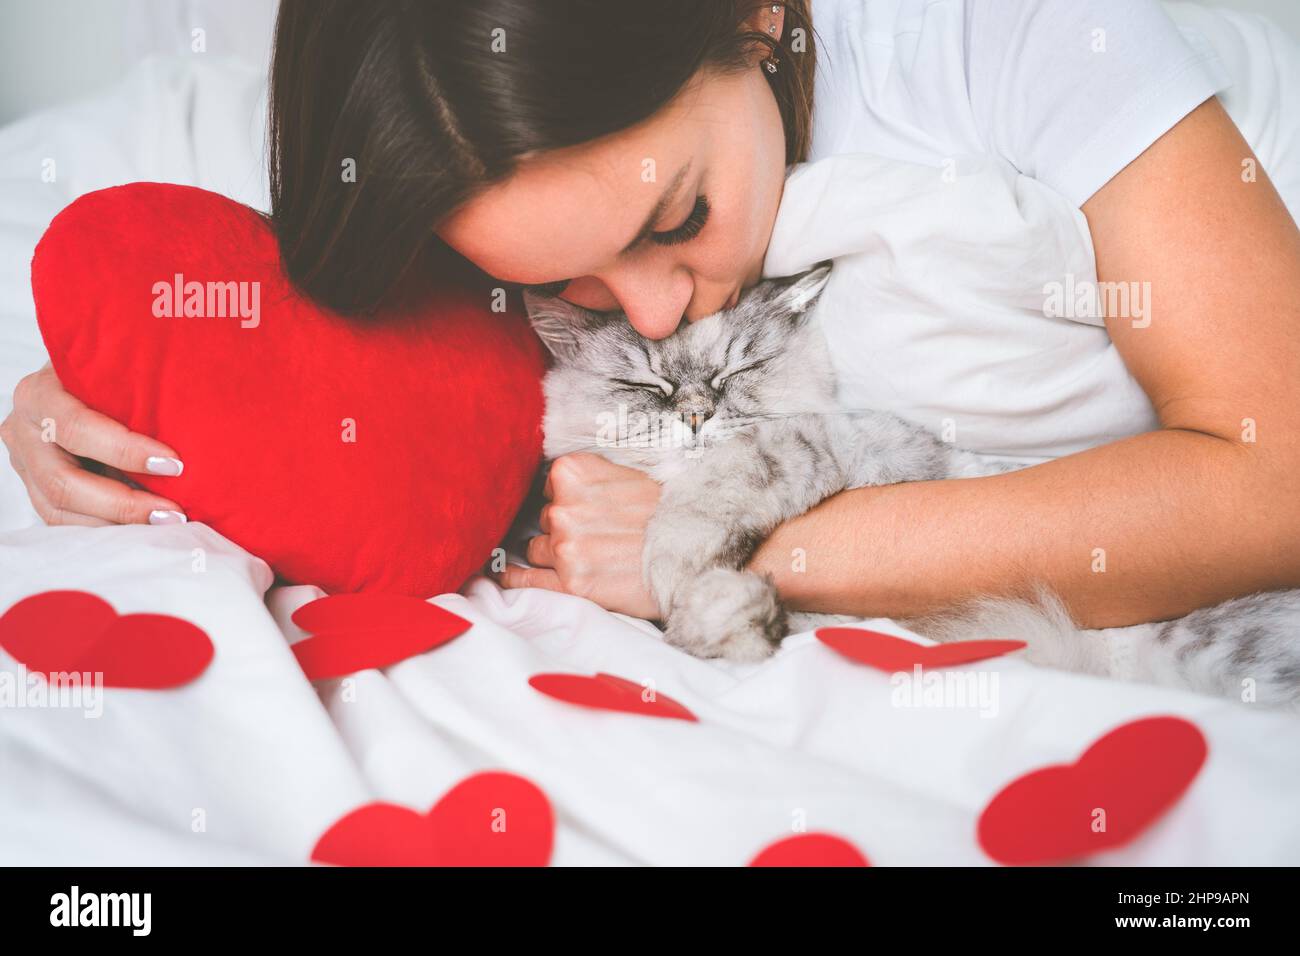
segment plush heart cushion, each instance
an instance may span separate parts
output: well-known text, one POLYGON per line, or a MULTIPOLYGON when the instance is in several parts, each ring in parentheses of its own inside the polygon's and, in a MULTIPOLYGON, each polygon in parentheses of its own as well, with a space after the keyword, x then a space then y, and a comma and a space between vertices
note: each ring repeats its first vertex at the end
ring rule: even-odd
POLYGON ((180 478, 136 476, 141 485, 180 502, 189 515, 266 560, 284 579, 336 591, 381 590, 424 597, 457 588, 489 558, 522 501, 540 459, 542 352, 521 311, 494 312, 493 292, 485 283, 444 277, 416 301, 368 318, 345 318, 316 306, 295 291, 282 272, 273 234, 263 216, 224 197, 193 187, 140 183, 89 193, 56 216, 36 249, 31 270, 39 324, 55 370, 66 388, 94 408, 175 448, 186 465, 180 478))

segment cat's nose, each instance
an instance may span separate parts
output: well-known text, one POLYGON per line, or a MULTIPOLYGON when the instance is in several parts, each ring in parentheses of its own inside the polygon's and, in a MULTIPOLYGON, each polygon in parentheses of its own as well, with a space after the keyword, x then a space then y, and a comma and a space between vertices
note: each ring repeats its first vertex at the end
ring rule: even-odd
POLYGON ((700 411, 696 410, 688 412, 686 416, 686 421, 693 435, 698 436, 705 425, 711 416, 711 411, 700 411))
POLYGON ((675 408, 681 422, 689 428, 697 436, 714 412, 714 402, 697 387, 693 385, 687 385, 679 389, 676 397, 675 408))

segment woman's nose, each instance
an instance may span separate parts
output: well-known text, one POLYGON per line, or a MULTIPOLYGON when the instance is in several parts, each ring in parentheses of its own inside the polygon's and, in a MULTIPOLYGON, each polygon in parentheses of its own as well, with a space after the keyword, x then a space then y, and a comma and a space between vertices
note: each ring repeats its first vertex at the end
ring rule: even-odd
POLYGON ((656 340, 665 338, 673 334, 682 323, 684 309, 690 295, 680 296, 657 291, 619 296, 630 326, 641 335, 648 339, 656 340))
POLYGON ((608 277, 607 283, 610 290, 617 298, 632 328, 646 338, 656 340, 670 336, 681 324, 684 312, 692 297, 693 284, 690 274, 685 272, 653 273, 629 273, 608 277))
POLYGON ((651 312, 636 306, 626 310, 628 321, 634 330, 647 339, 656 340, 664 339, 673 334, 682 323, 682 315, 680 311, 674 310, 670 312, 660 311, 651 312))
POLYGON ((589 276, 571 280, 560 295, 565 300, 581 308, 598 312, 618 311, 621 307, 617 298, 611 290, 599 279, 589 276))
POLYGON ((662 339, 672 334, 680 325, 684 309, 691 299, 689 288, 683 291, 676 290, 667 278, 657 282, 633 281, 623 282, 615 279, 608 282, 593 276, 571 280, 561 295, 566 300, 582 308, 599 312, 623 311, 632 327, 641 335, 650 339, 662 339))

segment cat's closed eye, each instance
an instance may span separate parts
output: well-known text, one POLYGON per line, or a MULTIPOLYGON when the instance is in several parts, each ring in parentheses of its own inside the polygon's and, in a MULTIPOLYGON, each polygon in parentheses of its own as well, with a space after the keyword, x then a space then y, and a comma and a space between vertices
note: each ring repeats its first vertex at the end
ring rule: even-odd
POLYGON ((735 375, 742 373, 756 370, 762 367, 767 363, 768 359, 763 359, 741 367, 724 370, 718 373, 710 383, 710 387, 716 391, 720 389, 727 379, 735 375))
POLYGON ((665 380, 643 381, 615 378, 610 381, 625 388, 645 390, 664 394, 667 398, 673 394, 673 385, 665 380))

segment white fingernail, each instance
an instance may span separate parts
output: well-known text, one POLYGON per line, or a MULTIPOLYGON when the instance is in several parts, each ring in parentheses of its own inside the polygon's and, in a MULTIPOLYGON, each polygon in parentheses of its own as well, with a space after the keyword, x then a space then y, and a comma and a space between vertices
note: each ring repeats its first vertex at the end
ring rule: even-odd
POLYGON ((146 472, 157 475, 178 476, 183 473, 183 463, 175 458, 159 456, 149 456, 146 461, 146 472))
POLYGON ((163 525, 182 524, 187 523, 187 518, 185 514, 179 511, 158 509, 150 512, 149 521, 150 525, 163 525))

